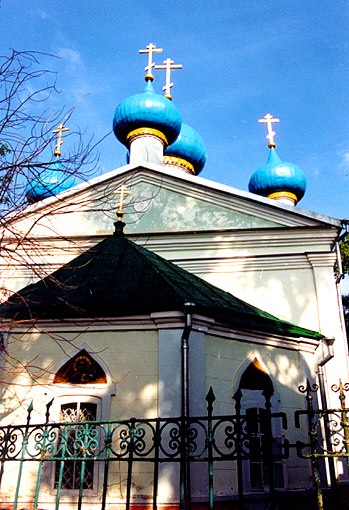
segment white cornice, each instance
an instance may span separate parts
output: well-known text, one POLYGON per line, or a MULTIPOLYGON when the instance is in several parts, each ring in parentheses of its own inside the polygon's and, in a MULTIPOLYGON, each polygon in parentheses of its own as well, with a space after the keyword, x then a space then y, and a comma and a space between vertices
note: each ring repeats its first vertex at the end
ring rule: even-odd
POLYGON ((312 252, 313 253, 306 253, 306 255, 312 267, 327 267, 330 265, 334 266, 335 262, 337 261, 337 257, 335 253, 334 252, 325 254, 312 252))
POLYGON ((314 266, 320 266, 333 268, 336 260, 335 254, 331 253, 318 254, 314 259, 307 254, 303 255, 292 254, 282 255, 277 254, 268 256, 235 257, 230 259, 226 258, 216 259, 206 259, 176 260, 176 264, 186 270, 195 274, 217 272, 223 271, 236 272, 257 271, 264 270, 268 271, 279 270, 308 269, 314 266))
MULTIPOLYGON (((294 228, 237 230, 232 230, 197 232, 182 232, 170 234, 154 234, 128 235, 129 239, 192 272, 210 272, 224 266, 225 270, 251 271, 263 269, 271 270, 309 268, 315 266, 322 266, 333 267, 336 257, 330 250, 337 233, 333 228, 294 228)), ((22 278, 28 278, 33 275, 33 268, 36 274, 49 274, 105 238, 105 236, 80 236, 73 239, 66 239, 47 237, 40 239, 44 250, 45 263, 42 262, 42 254, 37 260, 32 252, 30 267, 23 266, 22 258, 18 257, 18 263, 12 259, 9 269, 11 277, 22 278), (13 269, 17 265, 16 275, 13 275, 13 269)), ((7 273, 8 262, 5 257, 0 263, 3 273, 7 273)), ((25 255, 25 248, 18 247, 18 254, 22 250, 25 255)))
MULTIPOLYGON (((141 316, 113 318, 53 320, 19 323, 12 325, 8 322, 8 327, 2 326, 11 334, 39 334, 86 333, 112 331, 154 331, 166 329, 177 330, 182 330, 184 326, 184 313, 175 311, 173 312, 159 312, 141 316)), ((218 336, 225 339, 282 348, 292 350, 314 353, 319 344, 319 340, 289 337, 250 331, 240 331, 216 322, 211 318, 194 314, 192 322, 192 329, 211 336, 218 336)))
MULTIPOLYGON (((212 248, 213 252, 228 250, 236 253, 242 250, 244 254, 248 251, 256 252, 259 248, 269 249, 273 254, 277 248, 286 249, 295 253, 330 249, 337 236, 337 229, 317 227, 289 227, 254 229, 234 229, 199 231, 157 233, 149 232, 133 234, 126 234, 129 239, 149 249, 158 253, 181 250, 191 252, 196 249, 201 251, 204 246, 206 254, 212 248)), ((99 242, 112 233, 111 231, 104 234, 78 235, 68 238, 52 236, 41 236, 35 238, 36 242, 40 242, 48 251, 61 250, 68 254, 73 253, 81 253, 99 242)), ((26 249, 19 246, 18 251, 26 249)), ((30 244, 31 238, 26 241, 30 244)))

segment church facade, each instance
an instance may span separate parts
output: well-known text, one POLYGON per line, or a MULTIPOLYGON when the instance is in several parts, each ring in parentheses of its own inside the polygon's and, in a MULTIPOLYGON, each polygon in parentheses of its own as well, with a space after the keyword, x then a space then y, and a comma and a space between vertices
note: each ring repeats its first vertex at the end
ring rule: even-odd
MULTIPOLYGON (((237 397, 246 428, 254 429, 255 446, 262 449, 264 411, 288 416, 288 441, 308 441, 306 428, 300 431, 292 424, 295 411, 304 408, 304 396, 297 388, 308 380, 321 386, 319 405, 339 407, 330 388, 340 380, 348 381, 348 352, 338 283, 333 272, 338 258, 334 248, 344 226, 339 220, 295 207, 305 192, 305 177, 297 166, 282 161, 276 152, 270 116, 265 118, 268 123, 269 161, 251 178, 249 193, 198 177, 206 159, 204 143, 196 131, 182 123, 180 113, 170 98, 158 95, 153 88, 152 51, 147 46, 149 57, 145 91, 121 102, 114 115, 114 134, 129 150, 129 164, 88 182, 47 194, 49 180, 33 184, 28 193, 31 203, 2 233, 8 247, 15 246, 16 257, 2 256, 3 320, 1 425, 25 423, 28 407, 33 399, 32 423, 43 423, 49 401, 51 422, 108 421, 128 420, 131 416, 145 420, 205 417, 208 392, 214 390, 214 415, 235 416, 237 397), (117 209, 116 232, 113 225, 117 209)), ((14 493, 22 505, 53 509, 60 491, 61 508, 75 508, 81 485, 88 508, 99 508, 105 494, 105 509, 124 505, 129 495, 136 506, 152 506, 154 480, 143 463, 137 481, 127 486, 126 465, 111 463, 106 492, 101 464, 85 461, 83 475, 78 462, 70 461, 68 468, 58 455, 57 460, 42 467, 41 493, 35 495, 36 464, 30 462, 19 487, 16 462, 5 462, 1 483, 2 504, 12 508, 14 493)), ((263 494, 270 484, 262 458, 244 460, 240 471, 233 463, 215 464, 214 495, 222 500, 238 499, 240 483, 247 495, 263 494)), ((312 486, 310 465, 292 455, 286 460, 281 457, 273 462, 274 488, 286 492, 306 491, 312 486)), ((157 477, 157 504, 166 507, 180 504, 181 467, 162 462, 157 477)), ((206 501, 208 482, 198 463, 191 470, 191 500, 206 501)), ((338 481, 346 479, 345 461, 336 458, 332 468, 338 481)), ((275 420, 272 432, 274 444, 281 444, 285 433, 280 420, 275 420)), ((56 162, 53 172, 61 172, 56 162)), ((61 440, 58 434, 55 449, 61 440)))

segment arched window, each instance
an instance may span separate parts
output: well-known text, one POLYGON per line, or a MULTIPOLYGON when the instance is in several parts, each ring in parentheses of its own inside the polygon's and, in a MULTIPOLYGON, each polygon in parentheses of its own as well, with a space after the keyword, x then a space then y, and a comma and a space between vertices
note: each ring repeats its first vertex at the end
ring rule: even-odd
MULTIPOLYGON (((245 415, 246 419, 246 432, 248 436, 249 454, 249 461, 245 466, 245 485, 251 491, 261 491, 268 490, 269 486, 269 476, 268 467, 265 454, 268 442, 268 433, 272 432, 273 436, 272 445, 273 453, 278 454, 281 449, 281 438, 277 431, 278 425, 271 424, 267 409, 268 402, 272 405, 275 393, 273 382, 256 357, 248 365, 241 375, 238 387, 241 398, 241 413, 245 415)), ((273 464, 275 488, 284 488, 284 483, 283 464, 281 459, 275 458, 273 464)))
MULTIPOLYGON (((102 402, 101 393, 105 393, 105 387, 107 383, 107 376, 105 371, 87 349, 81 349, 60 367, 55 374, 53 382, 61 390, 58 398, 59 406, 57 410, 60 421, 72 423, 76 422, 97 421, 101 419, 101 412, 102 402), (66 385, 66 391, 63 390, 66 385)), ((82 462, 78 460, 69 460, 69 451, 77 451, 74 446, 76 433, 81 433, 79 426, 69 425, 64 431, 65 436, 69 434, 62 446, 67 449, 67 459, 63 462, 57 462, 55 471, 54 484, 57 490, 66 489, 78 490, 80 487, 82 462)), ((83 489, 96 490, 97 465, 94 461, 86 460, 84 469, 83 489)))

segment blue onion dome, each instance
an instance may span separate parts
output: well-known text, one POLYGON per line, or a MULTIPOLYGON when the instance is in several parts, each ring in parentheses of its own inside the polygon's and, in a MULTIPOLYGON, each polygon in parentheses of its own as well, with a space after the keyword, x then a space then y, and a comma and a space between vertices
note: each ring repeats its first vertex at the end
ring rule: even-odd
POLYGON ((176 141, 165 149, 164 154, 164 164, 169 165, 175 165, 181 168, 188 173, 198 175, 202 170, 206 162, 206 148, 203 140, 199 133, 187 124, 182 123, 181 131, 176 141))
POLYGON ((249 184, 249 191, 256 194, 295 205, 301 200, 304 195, 306 187, 306 179, 304 174, 301 169, 292 163, 282 161, 278 155, 274 146, 271 146, 267 163, 255 172, 251 177, 249 184))
POLYGON ((126 99, 116 108, 113 120, 113 126, 114 134, 121 143, 128 147, 134 137, 144 135, 151 135, 156 136, 162 140, 165 146, 174 142, 179 134, 182 122, 179 110, 171 100, 163 96, 156 93, 150 80, 146 84, 144 91, 141 93, 130 97, 126 99))
POLYGON ((49 168, 44 170, 27 184, 26 195, 30 202, 37 202, 44 199, 62 192, 72 187, 76 184, 75 179, 65 171, 59 158, 56 158, 49 168))

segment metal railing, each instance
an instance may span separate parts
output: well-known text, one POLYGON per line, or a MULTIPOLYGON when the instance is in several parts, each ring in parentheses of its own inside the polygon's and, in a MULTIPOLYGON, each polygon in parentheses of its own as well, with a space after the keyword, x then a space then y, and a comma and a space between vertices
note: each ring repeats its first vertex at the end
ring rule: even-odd
POLYGON ((266 393, 263 413, 256 414, 253 422, 241 405, 242 392, 235 393, 235 415, 217 416, 213 414, 214 395, 211 388, 207 396, 207 416, 184 418, 131 419, 116 421, 80 421, 51 423, 50 418, 51 401, 47 406, 45 421, 40 424, 31 424, 33 405, 29 405, 26 424, 0 427, 0 503, 11 503, 13 510, 30 499, 33 510, 38 510, 43 491, 52 495, 52 507, 58 510, 68 490, 78 510, 82 509, 85 501, 93 499, 101 510, 106 510, 108 504, 115 501, 112 488, 116 477, 122 473, 124 495, 121 502, 126 510, 130 510, 132 504, 144 495, 137 480, 148 480, 147 498, 154 510, 158 507, 159 491, 163 467, 167 465, 173 466, 171 483, 178 493, 177 501, 181 509, 190 509, 194 492, 191 486, 190 474, 199 469, 202 474, 200 498, 210 510, 214 508, 217 490, 236 500, 236 508, 245 509, 251 487, 246 487, 246 472, 252 465, 264 481, 264 486, 260 488, 271 510, 278 508, 279 497, 283 492, 276 483, 277 467, 289 459, 291 451, 304 460, 312 474, 314 496, 318 510, 324 508, 323 488, 327 485, 321 464, 326 459, 343 458, 348 466, 349 458, 349 431, 348 410, 345 406, 345 393, 349 387, 340 383, 332 389, 339 393, 340 405, 338 409, 315 409, 313 397, 318 388, 308 382, 301 390, 306 396, 306 409, 295 411, 294 424, 300 438, 292 443, 284 436, 288 426, 286 413, 273 413, 271 409, 271 395, 266 393), (227 469, 229 481, 225 490, 217 472, 222 462, 229 463, 227 469), (275 424, 283 433, 275 443, 275 424), (15 481, 13 493, 8 488, 10 479, 15 481), (323 434, 326 428, 329 434, 323 434))

